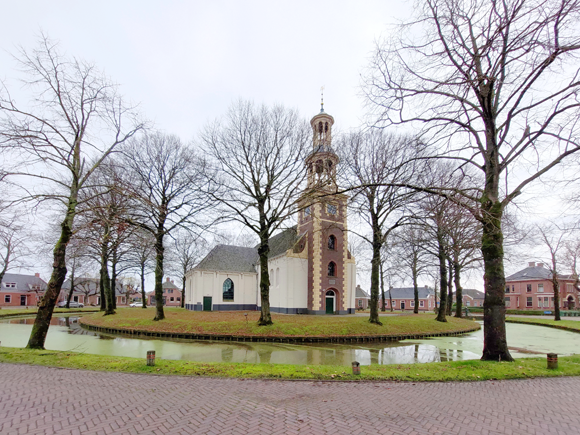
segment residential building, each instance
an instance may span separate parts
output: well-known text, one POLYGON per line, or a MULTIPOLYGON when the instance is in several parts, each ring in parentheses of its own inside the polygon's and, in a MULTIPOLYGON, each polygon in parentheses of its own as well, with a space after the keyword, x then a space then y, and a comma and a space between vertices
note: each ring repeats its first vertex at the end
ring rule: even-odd
POLYGON ((0 307, 36 307, 47 288, 47 283, 41 279, 38 273, 32 275, 9 273, 5 273, 0 286, 0 307))
MULTIPOLYGON (((181 307, 181 301, 182 295, 181 288, 180 290, 168 276, 165 281, 162 285, 163 291, 163 305, 170 307, 181 307)), ((155 305, 155 295, 154 291, 147 293, 148 305, 155 305)))
POLYGON ((463 307, 483 307, 485 297, 485 293, 481 291, 473 289, 462 289, 462 299, 463 307))
POLYGON ((370 295, 363 290, 361 289, 360 285, 357 285, 355 291, 355 306, 357 310, 365 310, 369 307, 370 295))
MULTIPOLYGON (((552 282, 552 272, 542 263, 529 262, 527 267, 511 275, 506 278, 505 297, 505 305, 508 309, 531 310, 551 310, 555 308, 553 283, 552 282)), ((575 280, 572 275, 566 275, 558 274, 560 305, 560 309, 576 309, 578 294, 574 286, 575 280)))
MULTIPOLYGON (((79 302, 86 306, 100 306, 100 278, 80 277, 75 279, 75 288, 72 296, 71 301, 79 302)), ((140 294, 124 284, 119 279, 116 283, 115 297, 116 299, 116 306, 128 306, 134 296, 136 297, 140 294)), ((57 304, 67 300, 70 290, 71 282, 69 278, 62 285, 57 304)))
MULTIPOLYGON (((414 291, 414 287, 406 287, 404 288, 392 288, 385 292, 385 309, 391 309, 391 299, 392 301, 392 308, 396 310, 409 310, 413 311, 415 307, 414 291)), ((427 311, 434 310, 435 306, 435 297, 433 289, 429 288, 428 286, 418 287, 419 304, 418 311, 427 311)), ((379 307, 382 307, 382 295, 379 299, 379 307)))

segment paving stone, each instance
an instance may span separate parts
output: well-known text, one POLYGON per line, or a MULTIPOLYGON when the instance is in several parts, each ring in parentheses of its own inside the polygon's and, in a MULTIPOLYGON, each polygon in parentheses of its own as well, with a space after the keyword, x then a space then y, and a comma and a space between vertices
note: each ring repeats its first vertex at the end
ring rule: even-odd
POLYGON ((432 434, 515 435, 550 434, 580 434, 580 415, 576 409, 580 400, 580 377, 505 381, 433 383, 370 382, 350 383, 221 379, 92 372, 0 363, 0 434, 84 434, 92 435, 125 434, 153 435, 196 434, 218 435, 227 434, 265 434, 269 435, 302 434, 398 434, 423 435, 432 434))

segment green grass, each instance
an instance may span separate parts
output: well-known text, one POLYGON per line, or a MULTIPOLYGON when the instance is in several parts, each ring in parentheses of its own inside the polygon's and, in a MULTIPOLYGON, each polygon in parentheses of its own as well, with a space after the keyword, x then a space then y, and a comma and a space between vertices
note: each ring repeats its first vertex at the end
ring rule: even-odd
POLYGON ((559 358, 559 368, 555 370, 547 370, 545 358, 525 358, 512 363, 483 362, 478 360, 422 364, 361 366, 361 376, 351 375, 351 366, 335 366, 228 363, 203 363, 187 361, 162 360, 158 359, 154 367, 147 366, 145 359, 92 355, 69 352, 8 348, 2 347, 0 351, 0 363, 16 363, 99 371, 189 376, 202 376, 240 378, 334 380, 433 381, 474 381, 547 377, 580 376, 580 355, 559 358))
POLYGON ((157 332, 205 334, 240 336, 275 337, 335 337, 387 335, 396 336, 410 334, 418 335, 447 332, 474 330, 480 326, 469 320, 450 317, 446 323, 437 322, 434 315, 410 315, 387 317, 381 317, 382 326, 369 323, 367 316, 328 316, 282 315, 272 314, 274 324, 270 326, 257 326, 260 312, 197 312, 176 308, 164 308, 166 319, 159 321, 153 321, 154 311, 136 308, 120 308, 116 315, 104 316, 100 313, 83 317, 81 323, 102 327, 157 332))
POLYGON ((580 321, 568 320, 564 320, 556 321, 552 319, 544 318, 534 318, 516 317, 518 318, 510 317, 506 317, 506 321, 514 323, 521 323, 552 327, 559 329, 562 329, 574 332, 580 332, 580 321))

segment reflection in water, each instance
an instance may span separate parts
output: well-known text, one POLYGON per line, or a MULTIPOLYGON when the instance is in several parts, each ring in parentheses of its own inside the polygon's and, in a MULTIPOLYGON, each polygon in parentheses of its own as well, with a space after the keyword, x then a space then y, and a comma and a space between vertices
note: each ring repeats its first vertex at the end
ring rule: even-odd
MULTIPOLYGON (((482 351, 483 331, 478 331, 458 337, 448 337, 387 343, 343 344, 317 344, 301 345, 277 343, 265 343, 205 341, 178 341, 139 339, 99 334, 82 329, 76 316, 52 318, 46 342, 47 349, 83 352, 96 354, 145 358, 147 350, 155 350, 157 358, 211 362, 237 362, 312 365, 332 365, 349 366, 353 360, 365 365, 402 364, 479 359, 482 351)), ((555 352, 561 355, 572 354, 580 347, 580 334, 528 325, 507 324, 508 342, 516 348, 511 355, 519 358, 529 356, 520 352, 555 352)), ((29 337, 34 318, 0 321, 0 340, 3 346, 14 347, 24 347, 29 337)))

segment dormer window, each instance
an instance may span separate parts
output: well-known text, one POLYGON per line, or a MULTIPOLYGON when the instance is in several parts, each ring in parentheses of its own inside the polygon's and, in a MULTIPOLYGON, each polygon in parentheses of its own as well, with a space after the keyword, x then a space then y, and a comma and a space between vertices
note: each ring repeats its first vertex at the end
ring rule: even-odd
POLYGON ((16 288, 16 283, 5 283, 5 288, 16 288))

